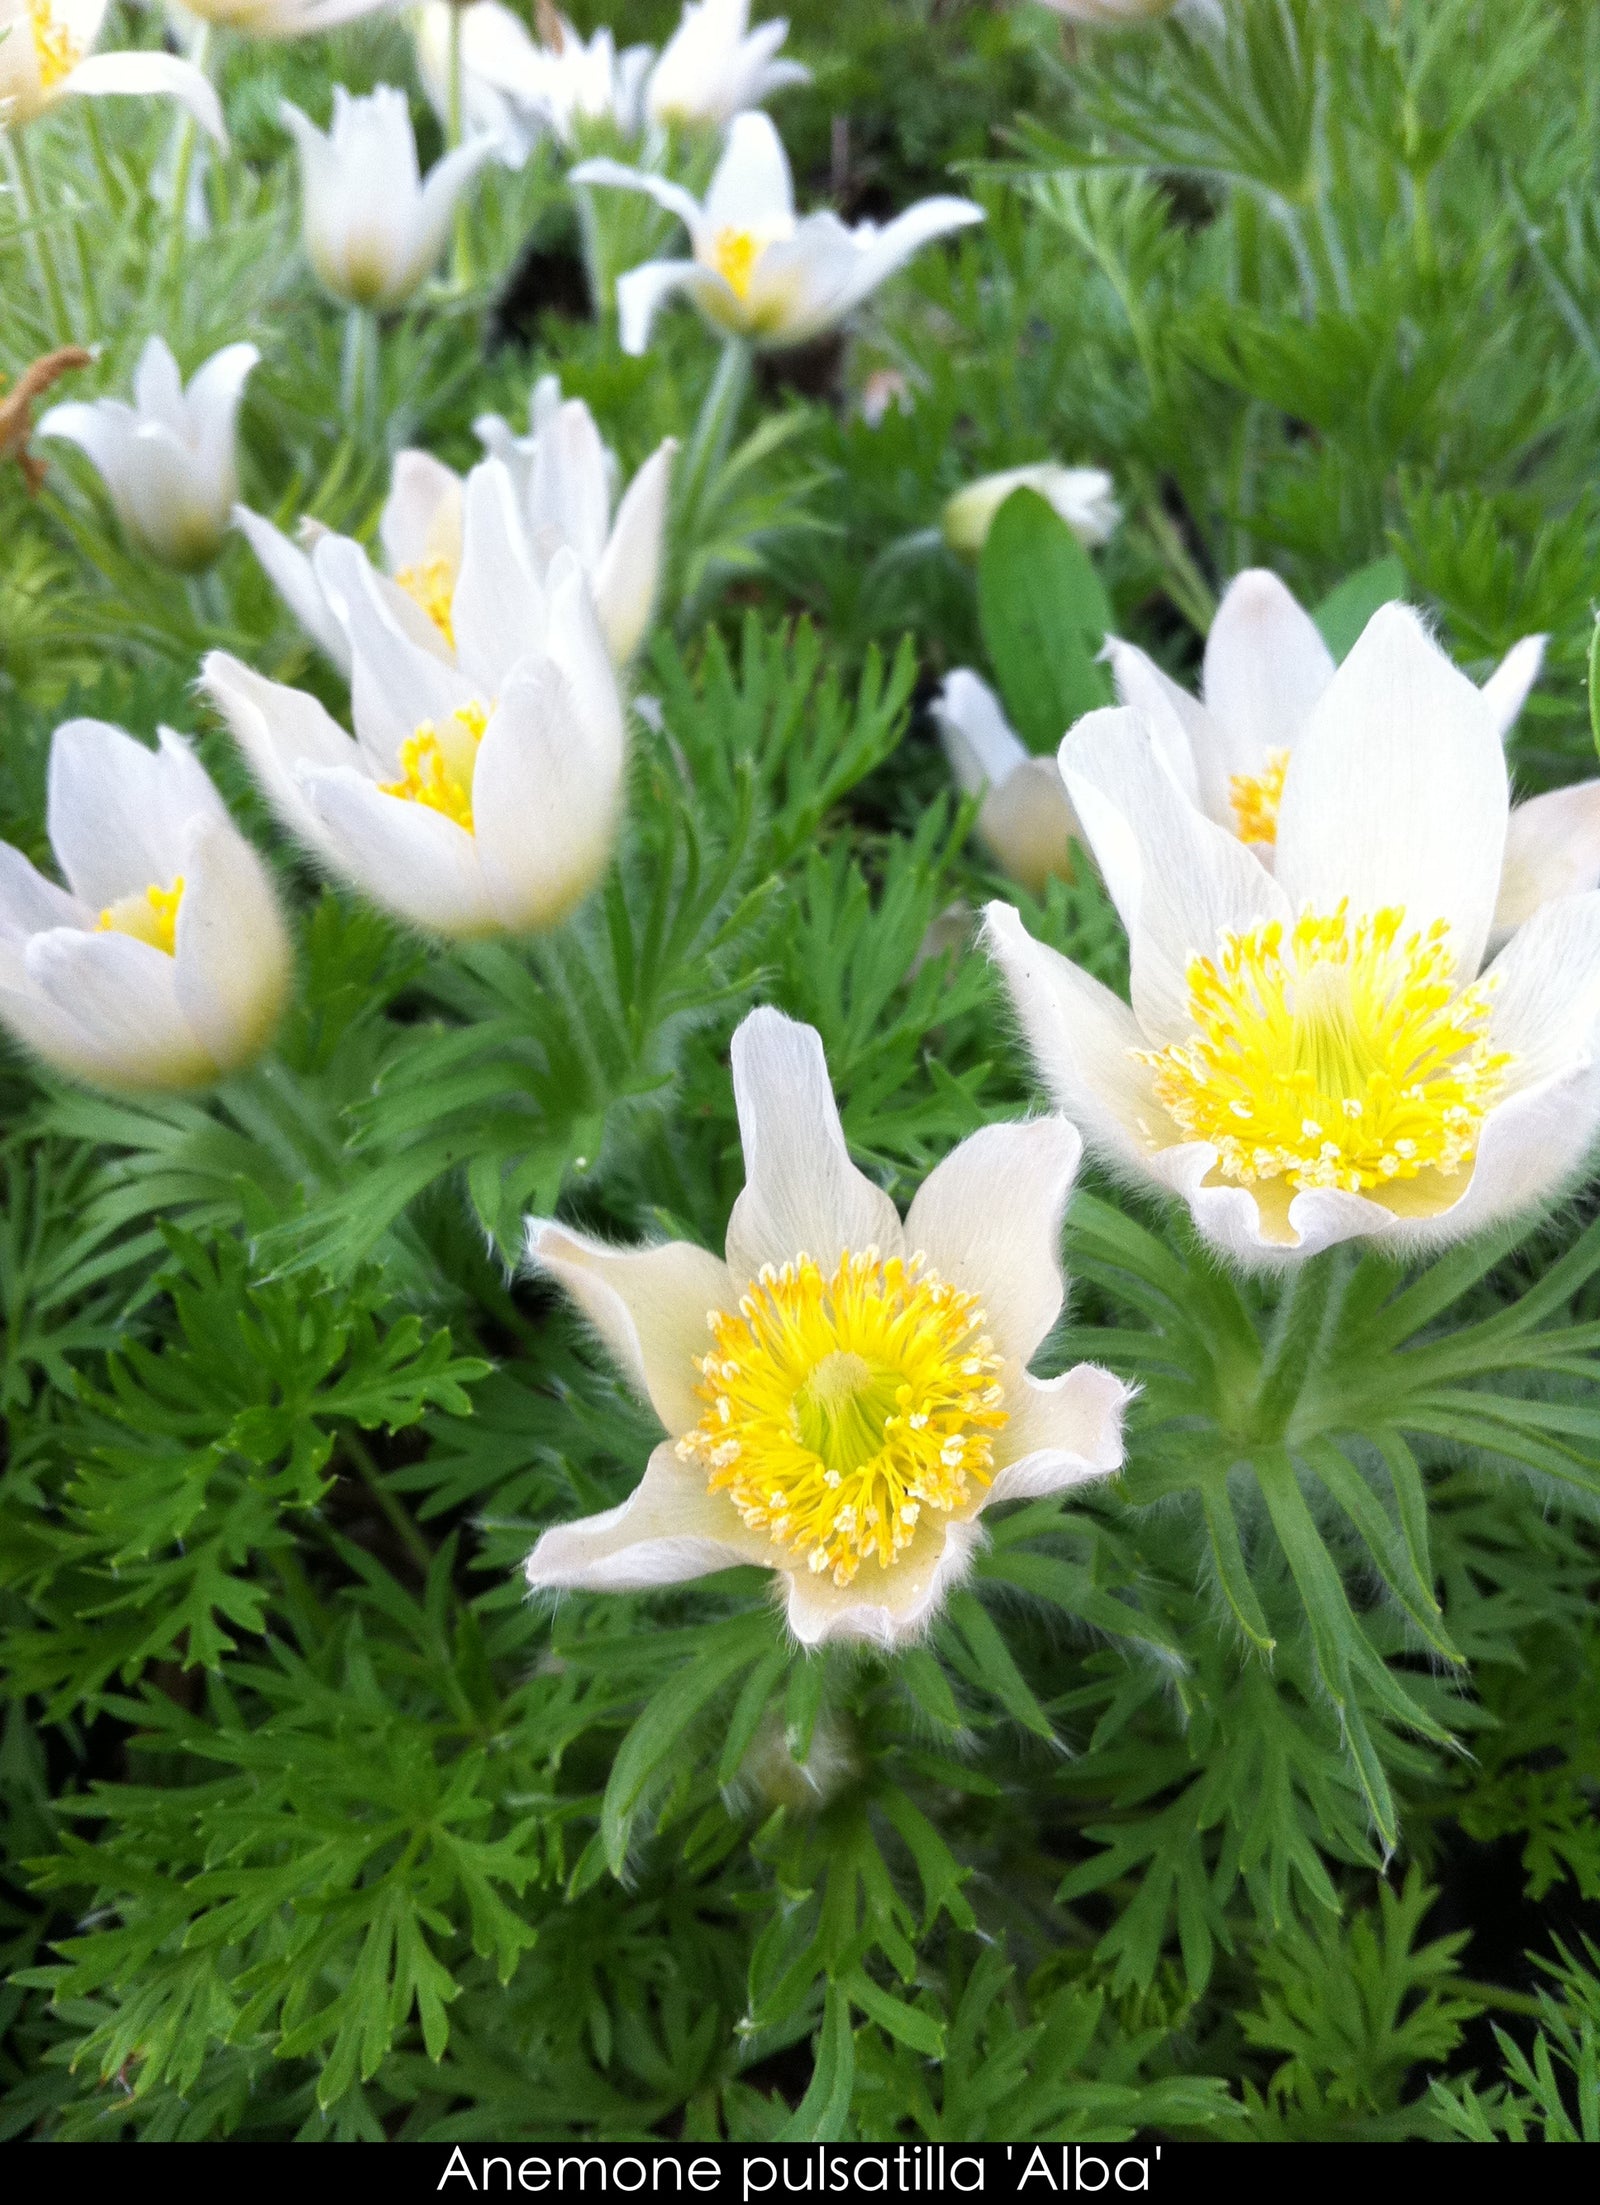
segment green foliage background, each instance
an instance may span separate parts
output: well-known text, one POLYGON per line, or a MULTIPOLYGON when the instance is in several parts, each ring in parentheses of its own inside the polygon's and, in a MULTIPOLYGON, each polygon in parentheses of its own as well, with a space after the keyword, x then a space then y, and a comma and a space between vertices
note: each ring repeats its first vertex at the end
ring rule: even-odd
MULTIPOLYGON (((878 214, 957 179, 987 205, 986 227, 919 259, 839 349, 764 370, 733 467, 680 530, 675 593, 639 678, 663 713, 637 736, 628 827, 605 889, 554 938, 442 953, 320 884, 274 833, 190 691, 200 652, 221 643, 280 678, 326 684, 239 541, 193 586, 124 550, 92 477, 61 455, 38 502, 0 474, 0 831, 40 859, 47 741, 70 713, 187 729, 280 872, 299 927, 300 992, 274 1058, 206 1100, 121 1105, 4 1066, 0 1544, 3 2132, 48 2137, 1379 2137, 1596 2139, 1600 2009, 1596 1548, 1600 1230, 1586 1201, 1408 1284, 1368 1259, 1309 1311, 1224 1279, 1166 1218, 1084 1186, 1067 1228, 1075 1302, 1055 1355, 1095 1354, 1143 1383, 1123 1479, 1011 1513, 928 1644, 899 1658, 793 1655, 752 1571, 649 1597, 527 1602, 517 1567, 542 1525, 622 1498, 654 1430, 550 1298, 513 1277, 521 1213, 553 1205, 620 1237, 666 1229, 715 1244, 739 1181, 725 1042, 756 998, 822 1030, 854 1151, 901 1200, 956 1138, 1032 1099, 991 978, 940 917, 997 891, 948 789, 923 706, 943 670, 1002 649, 968 570, 920 538, 973 473, 1047 455, 1113 470, 1128 521, 1097 563, 1118 624, 1185 675, 1226 577, 1266 562, 1313 604, 1381 559, 1475 673, 1526 632, 1549 631, 1550 667, 1514 738, 1518 783, 1536 790, 1592 767, 1582 678, 1600 553, 1600 13, 1586 0, 1232 0, 1222 57, 1174 32, 1091 40, 1040 11, 924 0, 800 1, 790 41, 816 79, 777 108, 806 197, 878 214), (822 1727, 852 1773, 816 1814, 781 1776, 822 1727), (855 401, 883 369, 908 393, 873 427, 855 401)), ((226 340, 262 346, 243 421, 246 502, 370 535, 398 445, 470 464, 477 413, 521 415, 536 371, 588 399, 627 469, 695 419, 716 355, 687 312, 636 362, 583 310, 571 209, 553 158, 489 179, 472 220, 474 281, 386 324, 376 398, 349 419, 338 320, 302 266, 280 95, 324 113, 327 82, 415 81, 393 24, 298 46, 223 45, 234 157, 212 175, 213 237, 170 234, 171 117, 142 102, 76 103, 30 133, 73 329, 104 347, 76 391, 121 390, 152 328, 192 367, 226 340)), ((59 336, 12 202, 0 206, 0 365, 10 375, 59 336)), ((1026 908, 1030 926, 1115 980, 1121 937, 1087 877, 1026 908)), ((666 4, 613 9, 623 35, 665 36, 666 4)), ((155 20, 118 11, 116 42, 152 40, 155 20)))

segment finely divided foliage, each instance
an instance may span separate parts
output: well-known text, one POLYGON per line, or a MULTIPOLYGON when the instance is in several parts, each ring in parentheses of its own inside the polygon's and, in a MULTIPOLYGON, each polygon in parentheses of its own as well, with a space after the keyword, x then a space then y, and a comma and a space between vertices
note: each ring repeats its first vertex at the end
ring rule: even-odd
POLYGON ((362 0, 214 0, 174 38, 121 0, 0 0, 0 1417, 1 2134, 37 2138, 1597 2139, 1600 1231, 1589 1170, 1600 1100, 1600 814, 1592 604, 1600 585, 1600 15, 1584 0, 1122 0, 794 7, 788 30, 734 0, 396 10, 362 0))

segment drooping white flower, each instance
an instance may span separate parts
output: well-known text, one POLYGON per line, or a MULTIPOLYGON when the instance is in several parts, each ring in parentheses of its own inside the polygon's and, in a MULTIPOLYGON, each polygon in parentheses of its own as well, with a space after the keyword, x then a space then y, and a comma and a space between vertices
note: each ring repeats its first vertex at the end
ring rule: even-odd
POLYGON ((428 931, 464 937, 553 925, 587 895, 609 860, 621 806, 624 765, 623 707, 581 565, 564 546, 540 574, 529 561, 511 478, 502 464, 488 460, 472 472, 463 492, 460 573, 451 601, 448 640, 408 593, 375 572, 358 544, 330 534, 310 555, 315 581, 350 640, 354 741, 311 695, 266 680, 223 652, 206 659, 201 685, 223 715, 278 816, 334 871, 391 911, 428 931))
POLYGON ((1278 811, 1275 872, 1182 795, 1146 716, 1126 709, 1089 714, 1061 745, 1067 790, 1130 936, 1133 1008, 1026 933, 1008 906, 990 906, 986 934, 1047 1087, 1108 1161, 1182 1196, 1204 1235, 1243 1261, 1278 1261, 1359 1236, 1408 1251, 1456 1239, 1548 1200, 1584 1163, 1600 1119, 1600 893, 1545 902, 1484 971, 1507 843, 1508 783, 1495 706, 1440 653, 1413 612, 1383 607, 1311 709, 1287 767, 1278 811))
POLYGON ((204 72, 186 59, 159 50, 94 52, 110 0, 0 0, 0 125, 13 128, 27 124, 68 96, 165 96, 177 99, 220 146, 227 143, 220 102, 204 72))
POLYGON ((742 110, 755 108, 778 89, 810 81, 810 71, 797 62, 775 58, 788 33, 787 20, 774 20, 749 30, 750 0, 686 0, 679 26, 665 46, 650 76, 646 97, 648 117, 656 123, 723 128, 742 110))
POLYGON ((265 1047, 282 1009, 291 976, 290 945, 266 868, 232 822, 211 781, 182 738, 163 729, 156 752, 105 723, 81 718, 61 726, 52 739, 46 824, 65 889, 45 878, 16 849, 0 843, 0 1021, 54 1069, 113 1090, 178 1090, 204 1085, 249 1063, 265 1047))
POLYGON ((1019 467, 981 477, 957 492, 946 504, 941 521, 945 540, 953 550, 974 557, 981 553, 996 515, 1009 496, 1024 487, 1041 494, 1084 546, 1093 548, 1107 542, 1122 518, 1110 476, 1097 468, 1068 468, 1048 461, 1019 467))
POLYGON ((324 135, 292 102, 281 102, 280 116, 296 141, 301 167, 303 240, 319 282, 339 302, 380 310, 396 308, 409 300, 433 271, 447 243, 458 202, 475 175, 497 150, 494 140, 480 137, 446 152, 422 181, 408 102, 402 92, 382 84, 370 95, 356 98, 336 84, 331 129, 324 135))
MULTIPOLYGON (((562 546, 574 552, 588 577, 603 635, 616 665, 626 664, 645 637, 658 594, 670 472, 677 441, 668 438, 638 471, 611 513, 614 465, 588 409, 580 400, 562 402, 556 378, 545 377, 533 394, 530 435, 519 439, 499 416, 484 416, 474 425, 490 456, 503 463, 512 480, 521 527, 520 557, 542 576, 562 546)), ((398 454, 379 532, 389 574, 378 582, 399 619, 409 617, 393 593, 402 594, 428 617, 431 647, 450 650, 454 634, 453 603, 462 572, 463 480, 441 462, 418 450, 398 454)), ((290 610, 343 673, 351 672, 350 639, 338 612, 325 597, 312 558, 259 515, 237 507, 234 518, 290 610)))
POLYGON ((956 669, 948 676, 931 708, 957 785, 963 795, 983 795, 976 825, 977 836, 1004 871, 1037 894, 1052 875, 1071 878, 1071 846, 1077 827, 1055 758, 1032 755, 1011 727, 994 692, 970 669, 956 669))
POLYGON ((804 1645, 851 1637, 891 1648, 922 1633, 972 1562, 983 1510, 996 1502, 1051 1493, 1120 1467, 1124 1385, 1091 1364, 1041 1382, 1026 1369, 1063 1307, 1060 1222, 1080 1155, 1079 1137, 1062 1118, 989 1126, 959 1146, 924 1182, 903 1225, 891 1200, 850 1162, 817 1033, 761 1008, 733 1036, 733 1080, 748 1178, 729 1221, 724 1259, 689 1243, 617 1249, 544 1219, 529 1223, 531 1260, 571 1296, 667 1431, 628 1502, 605 1513, 545 1531, 526 1566, 531 1586, 635 1591, 753 1562, 776 1572, 793 1634, 804 1645))
POLYGON ((133 406, 112 398, 59 404, 44 415, 36 434, 75 443, 97 468, 128 539, 167 564, 187 572, 206 565, 220 550, 238 494, 236 424, 244 387, 260 356, 253 344, 229 345, 202 365, 185 389, 172 351, 160 336, 149 338, 135 373, 133 406))
POLYGON ((687 261, 650 261, 624 274, 616 284, 621 340, 626 353, 643 353, 657 309, 673 292, 685 291, 715 328, 766 348, 801 344, 833 328, 928 241, 984 219, 982 208, 960 198, 938 197, 918 202, 881 230, 869 222, 849 229, 829 211, 796 218, 790 167, 777 132, 764 112, 736 115, 703 204, 669 179, 607 159, 584 161, 572 170, 572 181, 642 191, 686 224, 695 256, 687 261))
MULTIPOLYGON (((1143 715, 1178 786, 1212 819, 1239 838, 1270 868, 1274 860, 1279 805, 1290 757, 1334 678, 1335 662, 1316 624, 1274 573, 1251 569, 1237 576, 1225 594, 1207 638, 1199 700, 1179 687, 1137 647, 1114 638, 1105 645, 1120 699, 1143 715)), ((1582 837, 1582 800, 1575 811, 1566 804, 1551 805, 1525 826, 1515 825, 1508 847, 1508 908, 1498 924, 1502 933, 1533 908, 1527 899, 1550 835, 1582 837)), ((1499 734, 1508 736, 1541 669, 1546 638, 1532 635, 1515 645, 1481 690, 1499 734)), ((1551 863, 1549 893, 1596 884, 1551 863)), ((1595 843, 1594 867, 1600 878, 1600 843, 1595 843)))

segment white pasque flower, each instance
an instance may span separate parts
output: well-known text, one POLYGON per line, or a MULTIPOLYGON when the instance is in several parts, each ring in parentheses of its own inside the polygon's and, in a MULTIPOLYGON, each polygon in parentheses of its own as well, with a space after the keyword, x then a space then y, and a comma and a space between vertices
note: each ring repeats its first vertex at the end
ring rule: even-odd
MULTIPOLYGON (((1209 817, 1245 842, 1270 869, 1274 861, 1279 803, 1291 754, 1335 676, 1335 661, 1313 619, 1270 570, 1246 570, 1232 581, 1213 620, 1205 648, 1200 700, 1190 696, 1137 647, 1112 638, 1105 645, 1120 700, 1142 714, 1179 786, 1209 817)), ((1567 893, 1600 881, 1600 823, 1586 785, 1513 810, 1497 937, 1522 921, 1546 894, 1567 893)), ((1500 738, 1507 738, 1541 670, 1546 638, 1535 634, 1516 644, 1481 689, 1500 738)))
MULTIPOLYGON (((536 41, 521 18, 497 0, 475 0, 460 10, 463 124, 467 129, 487 131, 513 146, 519 163, 546 129, 570 146, 582 122, 606 120, 630 136, 642 127, 644 84, 654 50, 640 44, 618 52, 611 29, 601 26, 587 42, 554 8, 540 8, 540 24, 547 35, 536 41)), ((428 98, 443 121, 448 117, 452 4, 447 0, 428 0, 415 19, 419 74, 428 98)))
POLYGON ((282 1009, 291 974, 291 949, 266 868, 231 820, 215 788, 183 739, 164 729, 156 752, 111 725, 79 718, 55 731, 48 773, 47 828, 66 889, 44 878, 17 849, 0 843, 0 1021, 55 1069, 114 1090, 176 1090, 204 1085, 250 1062, 265 1047, 282 1009))
POLYGON ((777 1572, 792 1633, 805 1646, 845 1636, 891 1648, 921 1633, 967 1570, 981 1539, 980 1512, 997 1502, 1049 1494, 1119 1468, 1126 1387, 1091 1364, 1041 1382, 1026 1368, 1063 1308, 1060 1223, 1081 1152, 1078 1134, 1060 1117, 988 1126, 960 1145, 924 1182, 903 1225, 891 1200, 850 1162, 818 1034, 764 1007, 749 1014, 732 1039, 733 1083, 748 1178, 728 1224, 725 1260, 686 1242, 621 1250, 547 1220, 530 1221, 529 1256, 577 1305, 666 1427, 634 1493, 620 1508, 545 1531, 526 1565, 530 1586, 635 1591, 753 1562, 777 1572))
POLYGON ((1071 843, 1078 830, 1055 758, 1031 754, 1008 723, 995 692, 971 669, 954 669, 931 706, 956 784, 964 796, 983 795, 975 827, 979 839, 1006 873, 1037 894, 1052 875, 1072 878, 1071 843))
POLYGON ((253 344, 230 344, 202 365, 184 388, 174 355, 161 336, 149 338, 135 372, 133 406, 112 398, 64 403, 47 411, 35 434, 70 442, 81 448, 100 474, 126 536, 168 565, 187 572, 208 564, 221 548, 237 497, 236 421, 245 383, 260 359, 253 344))
POLYGON ((774 20, 749 30, 750 0, 686 0, 678 27, 662 51, 649 80, 645 101, 650 120, 660 123, 722 128, 740 111, 757 107, 777 89, 810 81, 810 71, 798 62, 774 58, 787 37, 787 20, 774 20))
MULTIPOLYGON (((670 438, 644 463, 611 513, 614 464, 583 401, 561 401, 557 379, 545 376, 532 394, 530 435, 519 439, 499 416, 482 416, 474 426, 491 457, 502 462, 512 480, 520 529, 519 555, 542 578, 563 546, 575 554, 590 582, 597 616, 614 664, 623 665, 634 655, 648 630, 658 596, 671 464, 678 445, 670 438)), ((453 470, 422 451, 397 454, 378 534, 389 572, 377 581, 397 617, 416 629, 402 595, 426 616, 429 626, 415 631, 427 646, 446 655, 454 649, 454 601, 463 570, 463 483, 453 470)), ((279 593, 304 628, 347 677, 352 669, 351 644, 343 619, 324 593, 311 557, 260 516, 240 506, 233 515, 279 593)))
POLYGON ((686 261, 650 261, 621 276, 616 287, 623 351, 643 353, 657 309, 672 293, 685 290, 715 328, 765 347, 799 345, 833 328, 929 240, 984 219, 983 210, 970 201, 942 196, 918 202, 881 230, 869 222, 850 230, 830 211, 796 218, 790 165, 771 119, 759 111, 736 115, 703 204, 683 187, 661 176, 607 159, 586 160, 571 171, 572 181, 642 191, 687 225, 695 257, 686 261))
POLYGON ((307 255, 321 284, 339 302, 382 310, 404 305, 430 275, 446 245, 459 200, 477 172, 498 149, 492 139, 479 137, 444 154, 422 181, 408 101, 400 90, 381 84, 372 94, 354 98, 343 86, 334 85, 331 129, 325 135, 292 102, 281 102, 280 116, 297 143, 301 170, 303 238, 307 255))
POLYGON ((609 861, 621 807, 625 760, 622 703, 580 562, 562 547, 541 575, 528 558, 510 474, 490 460, 472 471, 463 494, 461 573, 453 595, 451 648, 409 595, 375 572, 358 544, 330 534, 311 553, 316 582, 349 636, 354 741, 312 696, 265 679, 223 652, 207 657, 200 684, 227 722, 278 816, 334 871, 401 918, 444 936, 467 937, 553 925, 586 895, 609 861))
POLYGON ((1107 542, 1122 519, 1110 475, 1097 468, 1068 468, 1049 461, 1022 466, 980 477, 949 498, 941 522, 946 543, 957 552, 976 557, 982 551, 995 517, 1008 497, 1018 489, 1030 489, 1043 496, 1084 547, 1097 547, 1107 542))
POLYGON ((227 139, 218 95, 201 69, 186 60, 161 50, 93 52, 110 0, 0 0, 0 126, 15 127, 30 123, 66 96, 167 96, 177 99, 212 138, 225 147, 227 139))
POLYGON ((1133 1008, 1024 931, 1014 910, 991 904, 986 934, 1047 1087, 1106 1160, 1182 1196, 1205 1237, 1247 1262, 1306 1256, 1339 1241, 1366 1237, 1405 1252, 1454 1240, 1548 1200, 1583 1164, 1600 1118, 1595 1042, 1600 1010, 1600 894, 1573 895, 1542 905, 1486 969, 1509 815, 1507 774, 1493 705, 1444 656, 1409 609, 1380 609, 1312 709, 1287 767, 1278 815, 1275 872, 1182 796, 1144 715, 1123 708, 1089 714, 1060 746, 1066 789, 1130 936, 1133 1008))

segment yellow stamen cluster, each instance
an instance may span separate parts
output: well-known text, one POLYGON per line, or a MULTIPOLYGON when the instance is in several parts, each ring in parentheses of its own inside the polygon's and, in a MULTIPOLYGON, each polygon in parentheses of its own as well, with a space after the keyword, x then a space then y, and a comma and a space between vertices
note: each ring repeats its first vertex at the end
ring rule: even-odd
POLYGON ((421 609, 453 650, 455 646, 453 618, 453 600, 458 577, 456 563, 444 557, 432 557, 418 564, 404 567, 394 575, 394 581, 421 609))
POLYGON ((704 1467, 711 1491, 726 1491, 746 1523, 845 1587, 869 1557, 887 1569, 913 1540, 924 1507, 947 1514, 967 1506, 970 1482, 990 1483, 994 1434, 1007 1422, 996 1356, 977 1297, 959 1291, 926 1267, 923 1257, 881 1259, 876 1248, 844 1253, 830 1278, 805 1254, 780 1269, 765 1265, 734 1313, 710 1312, 714 1351, 698 1362, 707 1412, 676 1447, 680 1459, 704 1467))
POLYGON ((54 16, 51 0, 29 0, 29 15, 41 91, 50 92, 74 71, 84 58, 84 49, 74 37, 69 27, 54 16))
POLYGON ((741 301, 747 298, 753 278, 755 266, 764 248, 754 233, 732 227, 718 229, 712 242, 711 264, 741 301))
POLYGON ((1283 1177, 1296 1191, 1319 1188, 1365 1191, 1430 1170, 1449 1177, 1473 1161, 1481 1125, 1514 1058, 1489 1044, 1490 990, 1481 982, 1456 990, 1445 923, 1406 933, 1402 908, 1385 909, 1352 924, 1343 903, 1330 917, 1305 912, 1286 935, 1279 921, 1223 938, 1218 958, 1196 958, 1188 970, 1193 1040, 1138 1056, 1153 1069, 1156 1095, 1184 1136, 1214 1144, 1223 1178, 1247 1185, 1283 1177))
POLYGON ((98 930, 119 932, 145 942, 170 956, 175 954, 177 917, 185 889, 185 876, 177 875, 170 890, 155 883, 103 909, 98 917, 98 930))
POLYGON ((1264 770, 1258 775, 1237 775, 1230 777, 1229 796, 1240 839, 1247 844, 1275 846, 1278 815, 1290 753, 1286 748, 1268 752, 1264 770))
POLYGON ((419 803, 448 817, 471 833, 474 829, 472 794, 478 749, 488 724, 489 714, 485 707, 475 703, 460 708, 440 726, 431 721, 422 723, 400 748, 401 779, 379 785, 382 793, 419 803))

